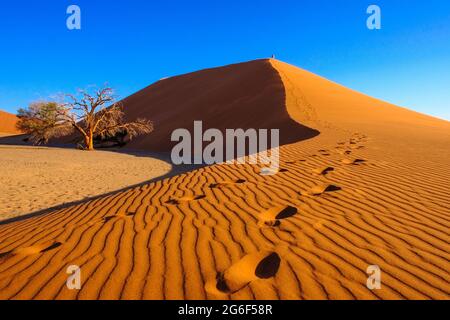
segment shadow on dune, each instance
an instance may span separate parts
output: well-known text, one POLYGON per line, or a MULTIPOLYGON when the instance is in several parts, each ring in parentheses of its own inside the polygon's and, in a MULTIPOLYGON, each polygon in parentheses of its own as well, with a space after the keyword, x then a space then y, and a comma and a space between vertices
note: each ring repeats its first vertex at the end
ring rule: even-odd
POLYGON ((202 121, 203 132, 209 129, 219 129, 225 137, 226 129, 269 129, 280 129, 280 145, 290 144, 315 137, 319 135, 319 131, 305 126, 296 121, 289 114, 286 107, 286 89, 278 71, 274 69, 269 60, 257 60, 244 63, 236 64, 218 68, 208 69, 162 80, 122 100, 127 119, 132 120, 142 117, 152 120, 155 126, 155 131, 150 135, 138 137, 129 143, 126 148, 139 150, 170 151, 177 142, 171 142, 172 132, 177 129, 187 129, 194 138, 194 121, 202 121))
POLYGON ((13 134, 9 135, 0 136, 0 145, 10 145, 29 146, 33 146, 25 141, 25 140, 27 137, 27 135, 11 135, 13 134))

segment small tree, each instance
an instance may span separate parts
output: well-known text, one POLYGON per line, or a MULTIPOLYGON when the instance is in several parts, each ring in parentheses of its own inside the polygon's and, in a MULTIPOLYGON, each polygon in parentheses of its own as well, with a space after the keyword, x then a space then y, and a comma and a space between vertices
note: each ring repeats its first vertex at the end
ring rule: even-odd
POLYGON ((77 95, 65 95, 65 101, 61 103, 51 102, 40 102, 31 104, 29 108, 19 110, 18 115, 19 119, 17 127, 24 132, 29 134, 32 141, 37 144, 46 143, 52 138, 66 136, 76 131, 82 136, 86 150, 94 150, 94 138, 98 137, 102 139, 120 134, 126 133, 130 139, 142 134, 147 134, 153 131, 153 125, 151 121, 141 118, 133 122, 125 122, 123 108, 119 103, 115 103, 115 99, 113 93, 113 89, 109 87, 105 87, 92 94, 81 89, 77 95))
POLYGON ((30 135, 29 140, 38 145, 48 143, 49 139, 64 136, 70 134, 72 131, 69 125, 68 127, 61 116, 66 110, 59 104, 55 102, 36 102, 31 104, 27 109, 20 109, 17 115, 19 119, 17 123, 17 127, 20 131, 30 135))

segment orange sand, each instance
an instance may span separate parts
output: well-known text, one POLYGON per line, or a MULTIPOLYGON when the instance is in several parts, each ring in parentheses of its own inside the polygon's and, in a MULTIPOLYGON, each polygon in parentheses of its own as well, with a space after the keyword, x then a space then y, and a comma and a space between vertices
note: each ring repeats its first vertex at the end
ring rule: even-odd
POLYGON ((14 115, 0 110, 0 133, 18 134, 21 132, 16 128, 16 124, 18 120, 18 118, 14 115))
POLYGON ((135 140, 130 148, 167 149, 171 128, 192 126, 192 120, 202 120, 220 128, 281 128, 284 144, 280 150, 283 172, 273 176, 260 176, 255 165, 215 165, 22 221, 0 225, 0 299, 446 299, 450 298, 450 190, 450 123, 400 108, 352 91, 307 72, 275 60, 261 60, 191 74, 161 81, 124 101, 130 118, 144 115, 156 121, 156 134, 135 140), (80 292, 66 289, 66 268, 71 265, 81 266, 82 286, 80 292), (382 271, 382 289, 371 291, 366 286, 368 265, 379 265, 382 271))
MULTIPOLYGON (((137 185, 161 177, 173 176, 181 171, 175 169, 168 163, 169 157, 163 157, 152 153, 128 154, 108 151, 82 152, 74 148, 69 149, 13 145, 0 145, 0 222, 9 219, 72 203, 137 185)), ((20 136, 9 137, 5 139, 0 137, 0 144, 6 140, 12 140, 20 136)))

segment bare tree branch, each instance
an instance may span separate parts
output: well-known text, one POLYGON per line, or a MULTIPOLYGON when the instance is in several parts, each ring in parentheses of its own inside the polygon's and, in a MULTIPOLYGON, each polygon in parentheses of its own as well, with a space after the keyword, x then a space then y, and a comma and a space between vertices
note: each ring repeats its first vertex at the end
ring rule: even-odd
POLYGON ((138 119, 132 122, 125 122, 124 117, 123 106, 119 103, 115 103, 114 90, 110 87, 106 86, 91 94, 85 90, 79 90, 77 95, 69 94, 65 94, 65 101, 61 103, 51 102, 43 102, 31 104, 28 109, 19 111, 19 122, 18 126, 25 132, 30 134, 32 140, 36 143, 46 143, 52 138, 69 135, 75 130, 82 136, 87 150, 94 150, 94 138, 106 139, 114 137, 118 135, 127 136, 129 140, 139 135, 152 133, 153 129, 153 123, 145 119, 138 119))

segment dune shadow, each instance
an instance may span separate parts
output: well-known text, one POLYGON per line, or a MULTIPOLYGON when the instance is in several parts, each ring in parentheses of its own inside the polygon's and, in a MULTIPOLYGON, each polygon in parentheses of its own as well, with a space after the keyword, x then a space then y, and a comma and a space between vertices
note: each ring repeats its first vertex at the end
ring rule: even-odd
MULTIPOLYGON (((271 64, 269 60, 264 59, 255 61, 206 70, 175 77, 158 82, 128 97, 121 101, 127 111, 127 119, 132 120, 138 116, 143 116, 155 122, 155 131, 149 135, 137 137, 129 143, 129 148, 147 150, 170 151, 178 142, 171 141, 171 136, 175 129, 186 129, 191 136, 195 137, 194 122, 201 121, 203 133, 211 129, 221 132, 226 139, 228 130, 234 130, 238 139, 248 138, 242 133, 254 129, 258 131, 267 130, 268 139, 266 148, 259 151, 264 151, 271 146, 270 142, 271 130, 279 130, 279 146, 287 145, 319 136, 320 132, 301 123, 288 112, 286 88, 280 74, 271 64), (146 108, 145 113, 142 111, 144 106, 151 106, 146 108)), ((233 154, 237 157, 251 155, 246 141, 246 154, 238 155, 236 149, 233 154)), ((227 155, 224 147, 223 152, 225 162, 234 158, 227 155)), ((192 137, 191 146, 195 143, 192 137)), ((202 146, 208 146, 209 141, 202 146)))
POLYGON ((12 135, 0 135, 0 145, 11 146, 22 146, 37 147, 26 141, 27 139, 27 135, 23 134, 19 135, 10 134, 12 135))

